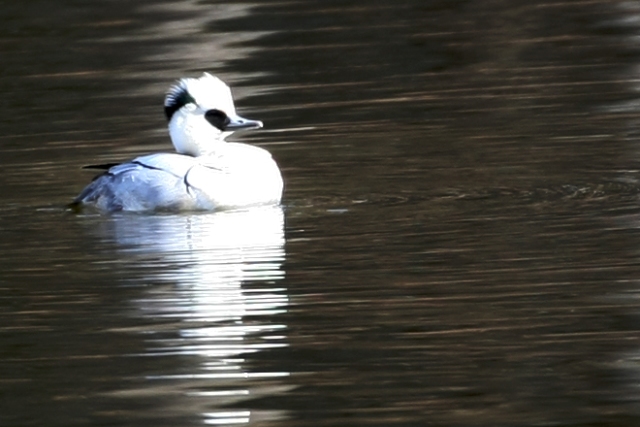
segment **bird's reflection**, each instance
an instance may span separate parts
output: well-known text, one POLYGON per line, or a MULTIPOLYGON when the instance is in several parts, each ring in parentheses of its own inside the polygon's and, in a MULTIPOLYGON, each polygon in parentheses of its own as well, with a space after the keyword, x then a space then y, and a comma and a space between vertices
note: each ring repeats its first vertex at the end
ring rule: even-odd
POLYGON ((282 265, 284 258, 284 214, 280 207, 261 207, 247 210, 209 214, 140 216, 136 215, 115 216, 102 225, 115 242, 134 274, 127 279, 146 288, 142 297, 135 300, 136 310, 152 323, 143 332, 147 338, 145 356, 151 356, 193 361, 188 367, 171 368, 167 371, 144 376, 148 381, 181 390, 183 396, 189 396, 191 410, 199 411, 206 424, 242 424, 257 419, 281 417, 277 412, 255 414, 248 410, 224 410, 225 406, 249 398, 267 395, 286 386, 280 382, 288 373, 246 366, 246 355, 286 346, 285 326, 277 321, 277 314, 286 310, 288 302, 286 291, 277 284, 284 276, 282 265))

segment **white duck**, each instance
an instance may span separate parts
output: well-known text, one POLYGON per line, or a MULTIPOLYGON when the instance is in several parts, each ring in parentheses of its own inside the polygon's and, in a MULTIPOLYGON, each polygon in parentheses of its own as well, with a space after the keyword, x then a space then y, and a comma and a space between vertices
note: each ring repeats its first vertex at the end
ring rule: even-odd
POLYGON ((105 172, 94 179, 72 203, 73 207, 93 206, 102 211, 177 211, 226 209, 280 203, 283 189, 283 182, 280 170, 268 151, 254 146, 240 143, 226 142, 225 138, 236 130, 261 128, 263 122, 245 119, 237 115, 229 86, 216 77, 205 72, 199 79, 185 78, 171 87, 165 98, 165 111, 169 124, 170 137, 177 153, 158 153, 138 157, 129 162, 115 165, 104 165, 105 172))

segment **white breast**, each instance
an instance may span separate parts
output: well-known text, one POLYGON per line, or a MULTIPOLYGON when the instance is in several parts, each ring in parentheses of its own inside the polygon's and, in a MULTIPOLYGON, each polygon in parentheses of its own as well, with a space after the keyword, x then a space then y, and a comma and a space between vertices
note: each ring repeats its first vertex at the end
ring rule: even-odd
POLYGON ((260 204, 279 203, 282 195, 283 187, 283 180, 279 169, 269 152, 261 148, 239 143, 226 143, 224 148, 213 154, 197 157, 197 166, 190 169, 186 175, 186 180, 190 186, 199 190, 202 196, 218 207, 237 207, 260 204))

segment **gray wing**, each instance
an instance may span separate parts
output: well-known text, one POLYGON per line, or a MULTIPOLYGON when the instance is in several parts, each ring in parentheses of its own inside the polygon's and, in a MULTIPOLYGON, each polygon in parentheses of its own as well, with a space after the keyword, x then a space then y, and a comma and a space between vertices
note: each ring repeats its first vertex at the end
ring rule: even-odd
POLYGON ((166 209, 180 209, 188 206, 192 201, 184 177, 190 166, 189 159, 179 155, 171 154, 165 154, 140 157, 130 162, 115 165, 96 177, 73 201, 72 206, 93 205, 102 210, 111 212, 124 210, 135 211, 166 209))

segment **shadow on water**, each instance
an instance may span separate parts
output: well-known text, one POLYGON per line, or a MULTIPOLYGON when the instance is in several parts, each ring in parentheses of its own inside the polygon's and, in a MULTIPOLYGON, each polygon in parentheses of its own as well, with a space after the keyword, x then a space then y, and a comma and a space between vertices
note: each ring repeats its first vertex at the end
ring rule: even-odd
POLYGON ((254 425, 637 426, 640 417, 638 312, 639 240, 637 121, 638 8, 631 2, 595 0, 573 2, 441 1, 262 1, 256 4, 215 1, 67 2, 1 2, 0 26, 3 166, 0 215, 0 399, 7 407, 0 415, 6 425, 70 425, 148 423, 159 425, 244 424, 254 425), (161 106, 163 92, 175 77, 206 70, 219 74, 232 84, 240 112, 265 121, 266 129, 241 137, 270 149, 282 167, 286 180, 285 212, 274 210, 206 215, 101 216, 73 215, 60 210, 91 177, 78 168, 84 164, 117 161, 151 151, 169 150, 161 106))
MULTIPOLYGON (((126 330, 145 336, 146 349, 139 354, 128 356, 143 359, 135 363, 145 366, 144 358, 178 359, 179 367, 168 365, 157 372, 145 375, 146 383, 109 393, 110 396, 124 399, 145 396, 165 398, 167 402, 157 416, 177 422, 187 413, 202 418, 205 424, 235 424, 278 419, 284 416, 275 411, 223 410, 228 406, 265 395, 277 394, 292 388, 287 382, 288 372, 258 371, 243 359, 247 355, 286 346, 286 326, 270 319, 287 310, 288 300, 286 290, 277 285, 284 277, 281 265, 284 259, 283 211, 279 208, 266 208, 235 212, 223 212, 211 215, 160 215, 150 216, 122 215, 98 224, 98 236, 100 240, 114 239, 127 266, 119 267, 130 271, 127 280, 132 287, 146 282, 146 291, 132 302, 137 316, 142 318, 144 324, 126 330)), ((147 419, 149 414, 138 415, 135 410, 130 417, 147 419)))

